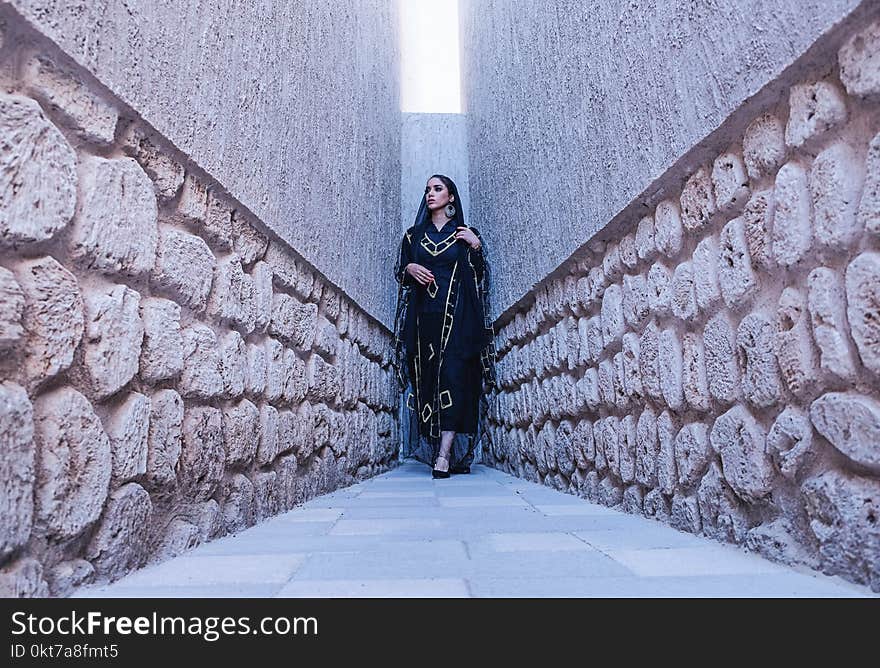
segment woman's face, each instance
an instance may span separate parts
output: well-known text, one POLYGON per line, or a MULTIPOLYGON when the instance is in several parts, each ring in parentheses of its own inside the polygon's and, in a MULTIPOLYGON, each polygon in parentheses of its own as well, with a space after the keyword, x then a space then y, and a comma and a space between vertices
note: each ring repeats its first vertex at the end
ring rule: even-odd
POLYGON ((453 201, 446 185, 439 178, 431 178, 427 183, 425 191, 426 202, 427 208, 431 211, 442 208, 453 201))

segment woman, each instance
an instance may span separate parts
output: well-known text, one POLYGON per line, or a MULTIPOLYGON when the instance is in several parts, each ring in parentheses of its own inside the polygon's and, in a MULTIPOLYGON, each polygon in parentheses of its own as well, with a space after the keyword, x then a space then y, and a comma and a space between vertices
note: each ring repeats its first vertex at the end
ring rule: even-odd
POLYGON ((404 441, 404 453, 431 465, 433 478, 448 478, 451 473, 469 473, 480 433, 483 380, 494 385, 494 364, 493 331, 488 311, 489 272, 485 248, 477 230, 466 226, 456 186, 450 178, 434 174, 428 180, 414 225, 406 231, 401 242, 395 273, 399 286, 395 328, 395 365, 409 412, 409 432, 404 441))

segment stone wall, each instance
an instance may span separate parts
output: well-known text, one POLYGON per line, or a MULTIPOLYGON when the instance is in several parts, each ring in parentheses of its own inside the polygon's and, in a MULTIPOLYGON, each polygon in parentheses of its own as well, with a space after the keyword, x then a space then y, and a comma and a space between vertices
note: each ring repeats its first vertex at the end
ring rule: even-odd
MULTIPOLYGON (((493 255, 496 315, 505 312, 629 206, 655 205, 659 178, 696 147, 744 103, 756 110, 780 92, 773 82, 823 35, 835 28, 859 6, 877 8, 873 0, 736 0, 631 0, 627 2, 582 2, 578 0, 462 0, 463 88, 469 131, 470 182, 474 225, 487 230, 487 245, 493 255)), ((826 54, 813 52, 809 58, 822 60, 826 54)), ((699 159, 710 160, 708 145, 699 159)))
POLYGON ((779 561, 806 565, 880 590, 880 21, 854 26, 835 39, 829 58, 779 83, 780 94, 761 108, 746 108, 699 150, 712 152, 712 158, 665 175, 659 202, 595 239, 589 253, 540 286, 499 331, 501 391, 493 398, 490 458, 503 470, 611 506, 666 522, 679 529, 738 544, 779 561))
POLYGON ((0 24, 0 316, 0 596, 66 595, 82 583, 110 581, 143 564, 176 555, 202 542, 241 529, 314 496, 388 469, 397 462, 396 388, 388 366, 389 332, 331 283, 144 120, 46 40, 9 15, 0 24))
POLYGON ((377 264, 393 267, 399 226, 400 114, 398 77, 399 67, 396 0, 127 0, 11 0, 8 4, 42 34, 46 36, 214 179, 254 215, 376 318, 390 325, 396 288, 391 271, 376 271, 377 264))

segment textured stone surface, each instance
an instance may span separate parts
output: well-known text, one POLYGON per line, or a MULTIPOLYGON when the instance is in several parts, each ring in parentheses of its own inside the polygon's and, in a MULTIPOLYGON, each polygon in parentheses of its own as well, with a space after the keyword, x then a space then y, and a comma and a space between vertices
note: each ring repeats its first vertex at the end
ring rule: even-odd
POLYGON ((817 431, 821 434, 838 450, 855 462, 876 472, 880 472, 880 403, 871 397, 850 392, 830 392, 815 400, 810 407, 810 418, 817 431))
POLYGON ((640 357, 639 362, 643 388, 646 394, 654 400, 658 400, 662 397, 658 362, 659 348, 659 331, 656 322, 652 320, 647 325, 640 339, 639 344, 640 357))
POLYGON ((845 277, 847 308, 847 316, 852 337, 855 342, 859 355, 864 366, 876 374, 880 374, 880 253, 872 252, 865 252, 856 257, 847 267, 845 277))
POLYGON ((845 250, 856 241, 862 229, 859 225, 856 216, 862 188, 863 174, 862 161, 850 146, 842 142, 837 142, 822 151, 814 160, 810 175, 810 187, 813 210, 815 238, 820 245, 836 250, 845 250))
POLYGON ((639 339, 638 335, 632 332, 629 332, 623 336, 621 356, 622 367, 620 377, 626 394, 630 399, 638 401, 643 398, 643 388, 640 367, 640 356, 639 339))
POLYGON ((845 380, 853 380, 856 375, 856 364, 854 352, 847 337, 846 300, 842 277, 832 269, 825 267, 819 267, 810 273, 808 279, 808 306, 813 327, 814 338, 820 353, 820 363, 822 370, 845 380))
POLYGON ((152 285, 175 300, 197 311, 204 311, 211 288, 216 260, 207 245, 201 238, 172 228, 161 228, 156 263, 152 276, 152 285))
POLYGON ((880 481, 856 476, 848 476, 832 470, 806 481, 801 488, 810 520, 810 527, 820 545, 821 567, 826 573, 842 575, 857 582, 868 584, 876 591, 880 590, 880 532, 877 519, 880 514, 880 481))
POLYGON ((15 346, 24 336, 24 329, 22 323, 23 314, 25 306, 25 297, 13 274, 7 269, 0 267, 0 350, 15 346))
POLYGON ((185 397, 207 400, 219 395, 224 391, 224 385, 219 356, 218 342, 214 331, 205 325, 194 324, 183 330, 184 360, 184 366, 179 385, 180 392, 185 397))
POLYGON ((100 522, 86 550, 86 555, 99 575, 110 578, 118 577, 133 568, 140 567, 145 563, 150 552, 149 537, 149 522, 152 512, 152 504, 147 490, 135 483, 128 483, 110 494, 100 522))
POLYGON ((729 318, 723 313, 718 313, 707 321, 703 331, 703 335, 706 369, 709 391, 714 399, 723 403, 731 403, 739 397, 740 392, 739 388, 740 374, 735 347, 735 338, 734 330, 729 318))
POLYGON ((650 308, 648 296, 648 287, 646 279, 643 275, 624 275, 623 280, 623 311, 626 324, 634 328, 639 328, 650 313, 650 308))
POLYGON ((98 417, 84 396, 71 388, 63 388, 39 397, 34 404, 35 428, 35 440, 37 445, 35 501, 36 529, 41 534, 61 539, 74 537, 98 518, 107 496, 112 467, 110 443, 98 417))
POLYGON ((680 200, 681 206, 681 221, 688 232, 697 232, 708 225, 716 209, 715 193, 713 190, 714 170, 712 179, 706 169, 701 167, 689 178, 683 187, 680 200))
POLYGON ((639 259, 645 262, 651 262, 655 259, 657 252, 655 237, 655 231, 654 220, 652 216, 645 216, 639 220, 635 238, 637 251, 639 259))
POLYGON ((636 451, 634 476, 636 481, 650 488, 656 487, 657 482, 657 459, 659 452, 659 446, 656 415, 650 407, 646 407, 639 416, 636 427, 636 451))
POLYGON ((819 366, 816 352, 812 342, 810 319, 805 295, 799 290, 788 286, 780 295, 777 313, 774 351, 777 359, 781 375, 789 389, 795 396, 805 396, 819 380, 819 366))
POLYGON ((303 304, 288 295, 281 293, 276 293, 273 298, 272 318, 268 328, 272 335, 277 337, 283 342, 292 345, 301 350, 308 350, 314 340, 315 331, 317 320, 317 305, 311 303, 303 304))
POLYGON ((680 264, 676 268, 673 277, 671 289, 672 295, 672 312, 675 317, 688 322, 696 315, 697 307, 695 289, 695 278, 692 263, 688 261, 680 264))
POLYGON ((841 81, 850 95, 875 99, 880 98, 880 22, 874 21, 863 29, 850 36, 844 43, 838 54, 841 81))
POLYGON ((682 354, 682 383, 684 396, 687 403, 693 410, 706 411, 711 407, 711 400, 708 389, 704 350, 702 337, 697 334, 690 332, 683 337, 682 354))
POLYGON ((675 437, 674 449, 678 479, 679 484, 686 488, 692 487, 700 481, 708 463, 711 452, 708 437, 708 427, 702 423, 691 423, 684 426, 675 437))
POLYGON ((267 262, 260 261, 255 264, 251 274, 253 285, 254 323, 255 329, 259 332, 265 331, 271 318, 273 295, 272 285, 273 273, 271 266, 267 262))
POLYGON ((657 205, 654 215, 655 229, 655 242, 658 250, 661 254, 671 257, 676 256, 681 247, 683 234, 681 215, 677 203, 670 200, 664 200, 657 205))
POLYGON ((149 487, 158 488, 172 487, 176 481, 176 469, 182 448, 182 432, 184 413, 184 402, 176 390, 164 389, 154 393, 150 400, 150 415, 146 469, 146 483, 149 487))
POLYGON ((862 194, 857 214, 858 226, 875 235, 880 234, 880 132, 869 143, 867 156, 865 164, 865 176, 862 194))
POLYGON ((25 598, 40 598, 49 596, 48 586, 43 576, 43 566, 37 559, 25 557, 3 567, 0 571, 0 597, 12 599, 25 598))
POLYGON ((702 527, 699 511, 698 500, 696 496, 687 496, 683 494, 677 493, 673 498, 671 507, 670 524, 677 529, 692 533, 699 534, 702 527))
POLYGON ((236 404, 225 409, 223 415, 223 436, 225 444, 225 459, 227 467, 239 467, 248 465, 254 460, 260 440, 262 423, 260 410, 252 403, 245 398, 236 404))
POLYGON ((210 499, 223 475, 225 459, 222 414, 219 409, 208 407, 186 408, 183 424, 183 445, 177 469, 177 474, 179 487, 192 501, 204 501, 210 499))
POLYGON ((80 341, 84 330, 83 304, 76 278, 53 258, 45 257, 40 259, 25 261, 17 265, 16 276, 25 298, 24 326, 27 336, 25 367, 26 375, 32 384, 37 385, 65 370, 72 364, 74 352, 80 341))
POLYGON ((738 543, 743 540, 750 526, 744 508, 732 489, 725 481, 720 467, 713 460, 708 467, 708 471, 700 483, 697 495, 702 525, 704 534, 715 539, 738 543))
POLYGON ((775 341, 775 328, 770 319, 760 313, 752 313, 743 318, 737 330, 736 345, 742 371, 741 381, 743 397, 755 406, 764 407, 774 405, 781 397, 781 386, 777 361, 774 353, 775 341))
POLYGON ((20 96, 2 94, 0 98, 0 133, 5 149, 0 160, 0 244, 9 245, 18 243, 43 241, 51 238, 69 223, 74 213, 77 186, 76 155, 60 131, 49 122, 35 101, 20 96))
POLYGON ((46 575, 51 594, 57 597, 66 597, 73 593, 75 589, 90 579, 94 576, 95 569, 89 562, 82 559, 72 559, 58 564, 51 568, 46 575))
POLYGON ((660 263, 655 263, 649 270, 647 275, 648 293, 648 300, 651 313, 656 316, 661 317, 669 314, 671 310, 672 290, 672 277, 668 268, 664 265, 660 263))
POLYGON ((281 397, 284 390, 285 382, 284 368, 283 361, 284 349, 280 342, 274 339, 267 338, 264 344, 266 372, 265 391, 265 396, 268 401, 273 403, 278 401, 281 397))
POLYGON ((70 248, 72 256, 79 259, 87 266, 107 274, 139 276, 150 271, 154 266, 158 241, 157 205, 152 183, 136 161, 130 158, 108 159, 97 157, 89 157, 80 161, 79 170, 81 196, 70 234, 70 248))
POLYGON ((644 496, 644 511, 645 517, 651 518, 661 522, 669 522, 671 511, 669 502, 659 489, 653 489, 644 496))
POLYGON ((682 379, 682 355, 681 344, 677 332, 673 329, 667 329, 660 332, 658 347, 658 366, 662 395, 667 405, 674 411, 680 411, 684 405, 684 399, 682 379))
POLYGON ((717 157, 713 164, 712 175, 712 185, 714 186, 716 203, 719 210, 726 213, 739 212, 748 200, 750 193, 749 182, 743 160, 737 152, 728 152, 717 157))
POLYGON ((719 243, 718 275, 720 291, 726 305, 730 308, 738 308, 747 304, 752 298, 758 287, 758 281, 752 266, 742 217, 729 222, 723 229, 720 235, 719 243))
POLYGON ((813 235, 811 221, 811 205, 806 171, 802 165, 791 162, 782 166, 777 174, 774 193, 776 202, 772 236, 773 259, 782 267, 791 267, 799 263, 811 248, 813 235))
POLYGON ((223 380, 224 396, 232 398, 237 398, 243 394, 245 389, 245 381, 247 373, 247 349, 241 335, 236 331, 230 331, 225 334, 220 342, 219 361, 220 372, 223 380))
POLYGON ((123 147, 127 154, 136 159, 151 180, 157 197, 163 203, 172 200, 180 190, 184 180, 184 167, 160 147, 153 136, 141 124, 131 122, 122 137, 123 147))
POLYGON ((34 431, 33 408, 24 389, 12 383, 5 382, 0 385, 0 557, 5 557, 24 543, 30 534, 33 522, 34 506, 33 495, 35 476, 35 452, 33 440, 34 431))
POLYGON ((772 251, 772 233, 776 204, 772 189, 766 189, 754 193, 745 206, 742 216, 748 251, 753 265, 759 269, 771 270, 775 267, 772 251))
POLYGON ((795 480, 800 472, 812 463, 816 455, 810 421, 806 413, 797 407, 787 406, 777 417, 767 435, 767 451, 779 471, 787 478, 795 480))
POLYGON ((240 328, 243 333, 248 334, 253 331, 255 324, 255 294, 253 278, 244 272, 238 256, 232 255, 228 258, 218 263, 216 267, 213 282, 213 286, 208 304, 208 312, 218 320, 227 321, 240 328))
POLYGON ((784 133, 784 125, 777 116, 767 113, 758 117, 749 124, 745 131, 743 139, 743 157, 749 176, 753 179, 758 179, 762 176, 772 174, 785 158, 786 152, 784 133))
MULTIPOLYGON (((272 462, 282 448, 279 448, 279 416, 278 412, 272 405, 264 404, 259 408, 259 437, 258 446, 256 450, 256 461, 259 466, 264 466, 272 462)), ((288 444, 284 444, 283 449, 287 449, 288 444)))
POLYGON ((659 488, 665 495, 671 495, 676 487, 677 477, 675 453, 675 440, 679 427, 679 423, 676 417, 668 411, 664 411, 658 417, 656 422, 658 443, 656 463, 656 472, 659 488))
POLYGON ((85 293, 85 331, 83 339, 82 369, 85 382, 93 395, 99 398, 105 398, 117 392, 127 384, 138 371, 144 328, 140 316, 140 294, 123 285, 115 285, 109 290, 85 293))
POLYGON ((789 146, 798 147, 810 140, 845 122, 847 118, 847 111, 843 93, 836 84, 828 81, 819 81, 814 83, 798 84, 791 87, 789 100, 790 114, 785 134, 786 142, 789 146))
POLYGON ((718 280, 718 260, 719 256, 717 240, 713 235, 701 240, 694 249, 692 261, 692 271, 694 287, 694 295, 697 306, 701 311, 710 311, 721 298, 718 280))
POLYGON ((266 386, 267 370, 266 350, 264 346, 251 343, 247 343, 247 364, 245 380, 245 390, 248 395, 252 397, 258 397, 263 394, 266 386))
POLYGON ((161 298, 145 298, 140 300, 140 314, 144 330, 139 366, 139 376, 146 382, 152 384, 175 377, 183 370, 183 341, 181 331, 181 310, 179 305, 172 301, 161 298))
POLYGON ((748 503, 754 503, 767 495, 770 491, 773 479, 773 474, 769 458, 766 451, 765 432, 748 410, 738 404, 716 419, 710 433, 710 441, 714 450, 720 454, 724 478, 738 496, 748 503))
POLYGON ((116 409, 106 425, 106 431, 110 441, 112 467, 111 484, 115 487, 147 472, 148 440, 150 426, 151 404, 150 399, 140 393, 132 392, 116 409))

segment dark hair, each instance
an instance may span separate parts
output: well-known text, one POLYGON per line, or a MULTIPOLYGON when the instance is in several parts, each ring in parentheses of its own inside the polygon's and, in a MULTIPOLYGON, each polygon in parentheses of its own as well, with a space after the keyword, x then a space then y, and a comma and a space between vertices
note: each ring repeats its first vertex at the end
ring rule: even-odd
MULTIPOLYGON (((456 221, 456 226, 465 226, 464 216, 461 199, 456 186, 452 179, 442 174, 432 174, 428 179, 436 178, 442 181, 449 191, 454 200, 453 204, 457 213, 451 219, 456 221)), ((416 227, 423 226, 430 221, 430 215, 427 207, 426 196, 422 195, 421 201, 414 225, 416 227)))

